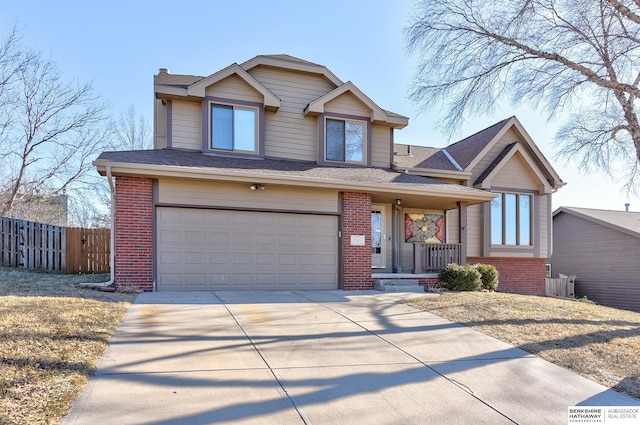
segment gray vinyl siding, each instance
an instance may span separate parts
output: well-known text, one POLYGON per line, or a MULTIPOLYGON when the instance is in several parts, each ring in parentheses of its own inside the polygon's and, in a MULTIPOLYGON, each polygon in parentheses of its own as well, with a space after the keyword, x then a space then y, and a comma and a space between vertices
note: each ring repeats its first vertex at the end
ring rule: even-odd
POLYGON ((256 90, 235 74, 228 77, 207 88, 205 92, 207 96, 214 97, 237 100, 248 102, 262 103, 264 99, 256 90))
POLYGON ((392 147, 391 139, 393 130, 388 127, 385 127, 376 125, 372 125, 372 145, 371 150, 372 166, 377 167, 383 167, 387 168, 391 166, 390 162, 391 154, 391 145, 392 147))
POLYGON ((492 179, 491 183, 492 187, 507 187, 515 190, 519 189, 530 190, 538 190, 541 184, 539 180, 532 170, 530 165, 525 161, 521 154, 516 153, 499 171, 496 176, 492 179))
POLYGON ((304 117, 303 112, 305 108, 309 103, 327 93, 335 88, 332 83, 322 77, 313 75, 263 67, 256 67, 248 72, 281 99, 280 109, 275 113, 267 113, 265 120, 265 156, 297 160, 315 161, 317 157, 318 138, 317 131, 317 117, 304 117))
POLYGON ((551 234, 552 220, 551 222, 552 213, 550 200, 552 195, 542 195, 537 198, 538 202, 539 220, 539 227, 535 226, 536 220, 534 216, 534 232, 533 237, 538 239, 540 251, 538 258, 549 258, 552 252, 551 239, 551 234))
POLYGON ((474 183, 486 169, 489 168, 492 163, 500 154, 508 144, 519 141, 516 133, 511 129, 505 133, 501 139, 494 144, 486 155, 484 155, 471 171, 472 175, 470 179, 474 183))
POLYGON ((632 310, 640 312, 640 239, 602 225, 565 213, 559 213, 554 217, 553 228, 554 249, 551 259, 553 277, 557 277, 559 273, 569 275, 576 275, 576 296, 586 296, 590 299, 604 305, 632 310))
POLYGON ((483 204, 469 206, 467 210, 467 255, 473 257, 479 257, 484 255, 483 250, 483 204))
POLYGON ((338 191, 303 188, 281 187, 269 185, 263 190, 254 191, 250 189, 250 183, 221 183, 192 180, 161 178, 158 185, 158 203, 165 205, 251 209, 256 210, 274 210, 281 211, 314 212, 337 214, 338 210, 338 191))
POLYGON ((154 117, 154 149, 162 149, 167 147, 167 101, 158 99, 155 100, 154 117))
POLYGON ((188 102, 173 100, 172 106, 171 144, 173 148, 195 150, 202 150, 202 127, 201 123, 202 117, 202 106, 201 102, 188 102))
POLYGON ((448 210, 445 215, 446 235, 446 243, 460 243, 460 234, 459 217, 459 213, 457 209, 452 210, 448 210))
POLYGON ((347 92, 325 104, 325 113, 331 113, 342 114, 366 118, 370 116, 372 110, 349 92, 347 92))

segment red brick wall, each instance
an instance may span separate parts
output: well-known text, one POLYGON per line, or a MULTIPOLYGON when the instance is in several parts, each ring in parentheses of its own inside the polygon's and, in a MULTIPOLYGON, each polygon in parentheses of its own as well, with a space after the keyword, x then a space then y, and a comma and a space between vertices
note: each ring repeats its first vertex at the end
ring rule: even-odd
POLYGON ((374 289, 374 281, 371 276, 371 196, 367 193, 344 192, 342 198, 342 206, 343 210, 342 221, 342 289, 347 290, 374 289), (365 246, 351 246, 351 235, 365 235, 365 246))
POLYGON ((152 187, 153 179, 149 178, 117 176, 116 180, 115 233, 115 278, 117 284, 135 285, 142 290, 149 291, 153 290, 153 214, 152 187))
POLYGON ((546 259, 532 258, 506 258, 484 257, 467 257, 467 264, 481 263, 494 265, 498 269, 499 275, 499 284, 496 291, 520 294, 545 296, 545 280, 546 276, 545 267, 546 259))

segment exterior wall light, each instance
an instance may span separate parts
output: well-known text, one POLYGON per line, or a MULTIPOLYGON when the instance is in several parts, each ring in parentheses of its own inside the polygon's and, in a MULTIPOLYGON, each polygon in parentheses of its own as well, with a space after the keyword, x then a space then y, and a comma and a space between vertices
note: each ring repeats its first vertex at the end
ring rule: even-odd
POLYGON ((265 188, 265 186, 261 184, 254 184, 250 186, 250 189, 255 191, 256 190, 264 190, 265 188))
POLYGON ((395 202, 397 206, 403 205, 402 204, 402 199, 396 199, 395 202))

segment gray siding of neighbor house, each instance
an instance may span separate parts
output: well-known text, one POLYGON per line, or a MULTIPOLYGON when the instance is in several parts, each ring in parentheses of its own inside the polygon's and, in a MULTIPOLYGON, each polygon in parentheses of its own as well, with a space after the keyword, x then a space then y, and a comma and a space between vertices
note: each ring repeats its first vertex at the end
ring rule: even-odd
POLYGON ((603 305, 640 312, 640 239, 630 235, 590 221, 561 212, 554 217, 553 226, 553 237, 554 243, 553 254, 550 260, 553 278, 559 274, 576 275, 576 297, 586 296, 591 300, 603 305))

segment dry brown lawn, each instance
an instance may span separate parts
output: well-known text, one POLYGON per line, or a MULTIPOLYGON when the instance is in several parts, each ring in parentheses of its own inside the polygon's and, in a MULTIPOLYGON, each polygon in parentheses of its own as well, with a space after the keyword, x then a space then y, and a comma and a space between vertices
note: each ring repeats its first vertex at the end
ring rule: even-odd
POLYGON ((526 296, 492 292, 443 292, 441 296, 410 300, 408 304, 472 328, 522 349, 636 399, 640 399, 640 313, 610 308, 583 302, 545 297, 526 296))
POLYGON ((96 290, 79 288, 76 283, 108 280, 108 275, 61 275, 33 273, 4 268, 0 268, 0 424, 58 424, 66 414, 74 399, 78 396, 105 350, 107 342, 114 332, 134 296, 129 294, 100 292, 96 290))

